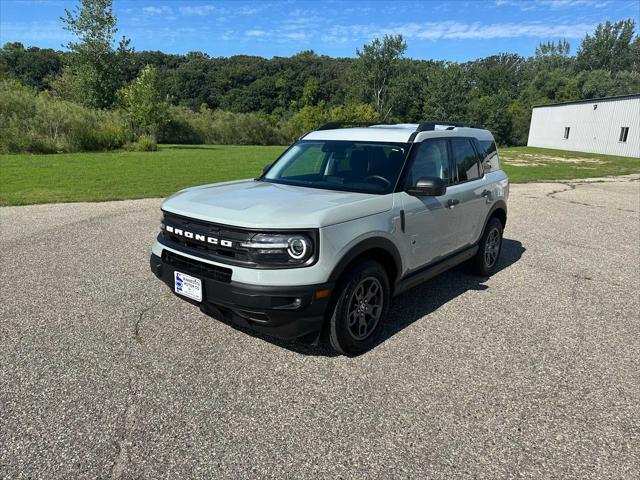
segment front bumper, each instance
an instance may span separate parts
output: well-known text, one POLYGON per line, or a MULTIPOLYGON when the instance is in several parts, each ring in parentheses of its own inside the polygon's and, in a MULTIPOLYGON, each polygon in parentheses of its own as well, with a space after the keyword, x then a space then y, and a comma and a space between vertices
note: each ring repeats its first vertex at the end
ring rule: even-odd
POLYGON ((200 267, 208 265, 177 255, 167 255, 163 254, 163 258, 151 253, 150 264, 151 271, 174 291, 174 270, 202 279, 203 301, 198 302, 177 294, 182 299, 199 306, 206 313, 244 327, 282 339, 293 339, 318 334, 322 327, 330 296, 316 298, 317 291, 331 290, 334 284, 325 284, 304 286, 278 287, 252 285, 225 280, 218 272, 210 272, 200 267))

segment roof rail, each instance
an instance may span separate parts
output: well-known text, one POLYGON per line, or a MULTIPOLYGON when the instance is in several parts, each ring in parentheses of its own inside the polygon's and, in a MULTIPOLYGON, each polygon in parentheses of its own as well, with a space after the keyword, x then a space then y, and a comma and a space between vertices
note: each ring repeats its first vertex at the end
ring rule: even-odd
POLYGON ((426 122, 421 122, 415 132, 431 131, 435 130, 436 125, 448 127, 461 127, 483 129, 481 125, 464 122, 452 121, 424 121, 426 122))
MULTIPOLYGON (((408 142, 413 142, 418 133, 426 131, 434 131, 436 126, 444 127, 448 130, 458 127, 474 128, 479 129, 485 129, 480 125, 471 123, 455 121, 438 121, 433 120, 429 121, 423 121, 419 123, 415 131, 410 135, 408 142)), ((384 122, 372 122, 350 121, 332 121, 324 124, 312 131, 319 131, 343 128, 344 127, 368 127, 382 125, 395 125, 384 122)), ((307 132, 298 139, 301 140, 310 132, 307 132)))
POLYGON ((316 129, 316 131, 335 129, 342 128, 346 126, 359 127, 369 127, 369 126, 382 124, 382 122, 371 122, 349 121, 335 121, 333 122, 329 122, 324 124, 316 129))

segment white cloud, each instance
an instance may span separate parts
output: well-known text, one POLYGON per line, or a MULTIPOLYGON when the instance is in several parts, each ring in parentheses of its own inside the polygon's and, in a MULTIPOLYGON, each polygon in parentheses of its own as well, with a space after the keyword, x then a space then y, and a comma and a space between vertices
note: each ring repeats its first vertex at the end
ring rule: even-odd
POLYGON ((293 40, 298 41, 309 40, 313 36, 309 33, 304 32, 278 31, 279 30, 272 31, 268 31, 260 29, 253 29, 245 32, 244 34, 246 37, 259 38, 268 38, 271 40, 280 42, 293 40))
POLYGON ((431 25, 417 33, 416 37, 435 39, 472 39, 495 38, 509 38, 528 37, 545 38, 550 37, 581 38, 588 32, 593 30, 595 26, 591 24, 560 24, 556 25, 544 23, 509 23, 484 25, 480 23, 466 24, 452 22, 444 25, 431 25))
POLYGON ((44 22, 11 22, 13 23, 4 22, 0 23, 0 44, 17 41, 29 45, 37 45, 43 42, 60 43, 52 48, 60 48, 64 44, 74 39, 73 35, 69 32, 62 29, 60 23, 56 21, 48 21, 44 22))
POLYGON ((188 6, 180 7, 178 11, 184 15, 206 16, 219 10, 215 5, 207 4, 206 5, 188 6))
POLYGON ((172 9, 170 7, 166 6, 154 7, 156 6, 148 6, 143 8, 143 10, 145 13, 153 15, 170 14, 172 13, 172 9))
POLYGON ((604 0, 541 0, 540 3, 545 6, 549 6, 555 9, 567 8, 580 7, 590 7, 601 8, 605 6, 611 2, 604 0))
POLYGON ((536 5, 536 2, 532 0, 526 1, 528 0, 495 0, 495 5, 498 7, 508 6, 512 7, 516 7, 524 11, 534 9, 536 5))
POLYGON ((257 8, 245 7, 241 7, 236 11, 240 14, 243 15, 252 15, 256 14, 259 10, 257 8))
POLYGON ((292 33, 287 33, 282 35, 283 38, 294 40, 305 40, 311 37, 311 35, 303 32, 290 32, 292 33))
POLYGON ((401 34, 406 38, 414 38, 431 40, 446 39, 487 39, 528 37, 539 38, 581 38, 587 33, 594 30, 595 25, 583 23, 571 24, 552 24, 535 22, 525 23, 503 23, 487 24, 478 22, 468 23, 447 21, 443 22, 435 22, 396 24, 386 26, 366 25, 339 25, 332 27, 322 39, 328 42, 343 42, 351 40, 369 40, 376 37, 401 34))
POLYGON ((606 6, 612 2, 609 0, 495 0, 495 5, 499 7, 505 6, 516 7, 523 11, 532 10, 538 8, 548 9, 549 8, 556 10, 561 9, 567 9, 581 7, 586 7, 601 8, 606 6))

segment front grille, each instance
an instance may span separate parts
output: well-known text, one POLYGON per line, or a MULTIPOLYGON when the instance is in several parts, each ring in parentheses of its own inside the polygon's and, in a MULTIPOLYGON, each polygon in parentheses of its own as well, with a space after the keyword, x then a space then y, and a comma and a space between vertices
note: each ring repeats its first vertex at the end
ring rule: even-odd
POLYGON ((164 212, 162 237, 169 246, 186 248, 194 255, 225 263, 237 264, 244 266, 252 266, 247 249, 239 245, 247 241, 256 233, 244 229, 211 223, 164 212), (176 234, 168 230, 167 226, 181 230, 183 234, 176 234), (207 239, 212 238, 218 240, 215 244, 201 238, 207 239), (190 237, 185 236, 184 232, 189 232, 190 237))
POLYGON ((162 258, 164 262, 179 270, 184 270, 185 273, 206 277, 210 279, 226 283, 230 283, 232 274, 232 270, 228 268, 209 264, 178 255, 166 250, 164 250, 162 254, 162 258))

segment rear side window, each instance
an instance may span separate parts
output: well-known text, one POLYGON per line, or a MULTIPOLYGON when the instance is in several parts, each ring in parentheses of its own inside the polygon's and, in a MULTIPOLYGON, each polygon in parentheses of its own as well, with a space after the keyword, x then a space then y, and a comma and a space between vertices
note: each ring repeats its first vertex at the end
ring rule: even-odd
POLYGON ((475 151, 470 140, 465 138, 458 138, 451 141, 454 168, 457 175, 457 182, 464 182, 480 178, 480 171, 478 159, 475 151))
POLYGON ((491 140, 481 140, 479 142, 481 149, 483 160, 483 167, 485 172, 488 173, 494 171, 499 170, 499 164, 497 148, 495 142, 491 140))

